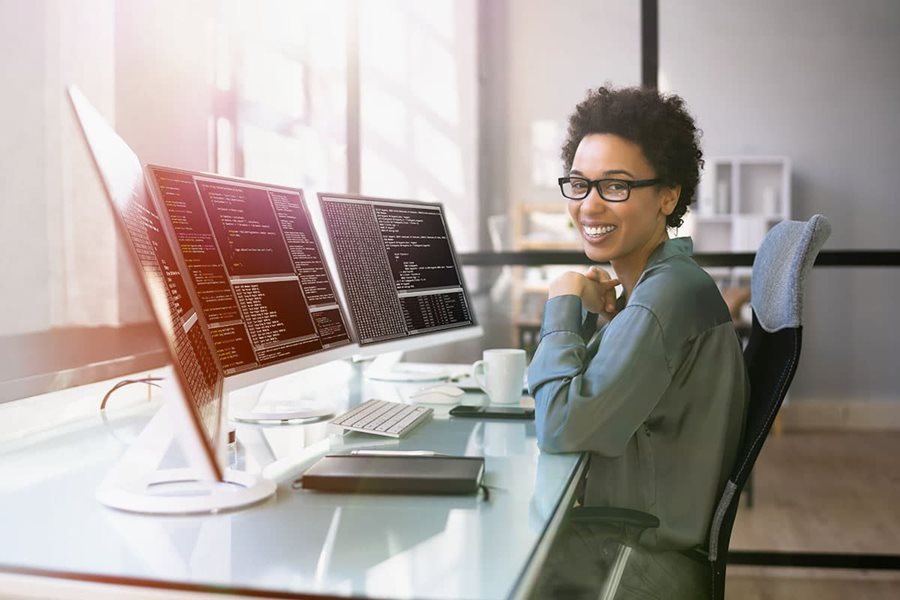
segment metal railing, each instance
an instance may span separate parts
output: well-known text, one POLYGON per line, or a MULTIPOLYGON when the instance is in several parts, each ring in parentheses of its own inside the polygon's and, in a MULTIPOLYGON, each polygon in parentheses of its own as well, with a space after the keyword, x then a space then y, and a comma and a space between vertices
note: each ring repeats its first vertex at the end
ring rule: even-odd
MULTIPOLYGON (((532 266, 582 264, 594 264, 582 251, 518 251, 516 252, 477 252, 460 254, 460 261, 465 266, 487 267, 492 266, 532 266)), ((815 263, 816 267, 900 267, 900 250, 829 250, 820 252, 815 263)), ((734 267, 751 266, 756 253, 696 253, 692 256, 701 267, 734 267)))

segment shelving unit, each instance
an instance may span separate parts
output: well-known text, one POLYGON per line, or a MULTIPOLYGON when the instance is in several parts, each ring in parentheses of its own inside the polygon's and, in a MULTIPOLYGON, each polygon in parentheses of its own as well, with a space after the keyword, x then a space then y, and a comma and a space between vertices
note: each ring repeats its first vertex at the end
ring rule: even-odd
POLYGON ((708 157, 704 176, 701 180, 696 210, 689 214, 694 221, 695 243, 698 251, 711 252, 732 251, 736 252, 755 251, 765 234, 775 224, 791 216, 790 160, 786 157, 775 156, 708 157))
MULTIPOLYGON (((791 172, 790 159, 783 156, 725 156, 707 158, 704 174, 700 184, 697 205, 686 215, 686 230, 691 231, 695 252, 755 252, 769 229, 779 222, 791 217, 791 172)), ((712 268, 707 270, 723 288, 749 285, 750 267, 712 268)))

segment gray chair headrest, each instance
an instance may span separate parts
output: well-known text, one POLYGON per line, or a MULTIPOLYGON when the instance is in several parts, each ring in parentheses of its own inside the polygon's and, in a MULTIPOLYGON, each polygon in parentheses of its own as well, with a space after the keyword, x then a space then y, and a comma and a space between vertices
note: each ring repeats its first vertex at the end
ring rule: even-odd
POLYGON ((803 294, 806 280, 818 253, 831 233, 831 224, 825 216, 817 214, 807 221, 783 221, 774 226, 767 234, 762 242, 753 262, 751 284, 751 305, 762 328, 769 333, 786 328, 796 328, 802 325, 803 294))

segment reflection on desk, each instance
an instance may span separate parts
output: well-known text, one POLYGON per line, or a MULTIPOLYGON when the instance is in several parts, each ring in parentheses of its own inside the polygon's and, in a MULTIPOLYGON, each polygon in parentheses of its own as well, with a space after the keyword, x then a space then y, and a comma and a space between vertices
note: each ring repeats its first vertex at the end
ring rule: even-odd
MULTIPOLYGON (((55 586, 52 596, 67 597, 57 578, 68 577, 138 586, 148 584, 185 590, 288 596, 314 593, 357 597, 402 598, 515 598, 524 595, 567 505, 584 465, 580 455, 539 455, 532 423, 450 419, 438 409, 434 419, 395 444, 400 450, 430 450, 446 454, 486 456, 485 483, 492 489, 489 502, 478 497, 341 495, 290 489, 289 481, 280 484, 276 497, 258 506, 233 513, 199 517, 163 518, 117 513, 95 501, 94 490, 142 423, 151 417, 153 405, 110 411, 108 425, 97 416, 32 438, 0 444, 0 530, 11 543, 0 545, 0 585, 11 574, 45 574, 55 586), (535 514, 534 505, 553 508, 535 514)), ((235 461, 253 471, 312 447, 333 451, 378 444, 366 434, 340 435, 326 423, 279 427, 239 426, 235 461)), ((90 589, 90 597, 121 597, 122 589, 98 583, 90 589)), ((361 400, 365 386, 356 381, 340 403, 350 407, 361 400)), ((482 395, 466 395, 463 402, 482 404, 482 395)), ((83 586, 68 595, 84 597, 83 586)))

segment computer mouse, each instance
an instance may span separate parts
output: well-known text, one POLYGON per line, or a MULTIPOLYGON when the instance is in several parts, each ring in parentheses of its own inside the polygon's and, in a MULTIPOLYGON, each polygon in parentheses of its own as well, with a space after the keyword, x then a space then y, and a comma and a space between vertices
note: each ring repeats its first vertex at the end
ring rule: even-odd
POLYGON ((464 390, 456 386, 444 384, 426 388, 418 391, 410 395, 410 398, 414 400, 418 403, 441 404, 455 404, 460 396, 464 394, 464 390))
POLYGON ((456 397, 463 395, 466 392, 458 386, 443 384, 445 385, 439 385, 428 388, 425 391, 441 394, 449 396, 456 397))

